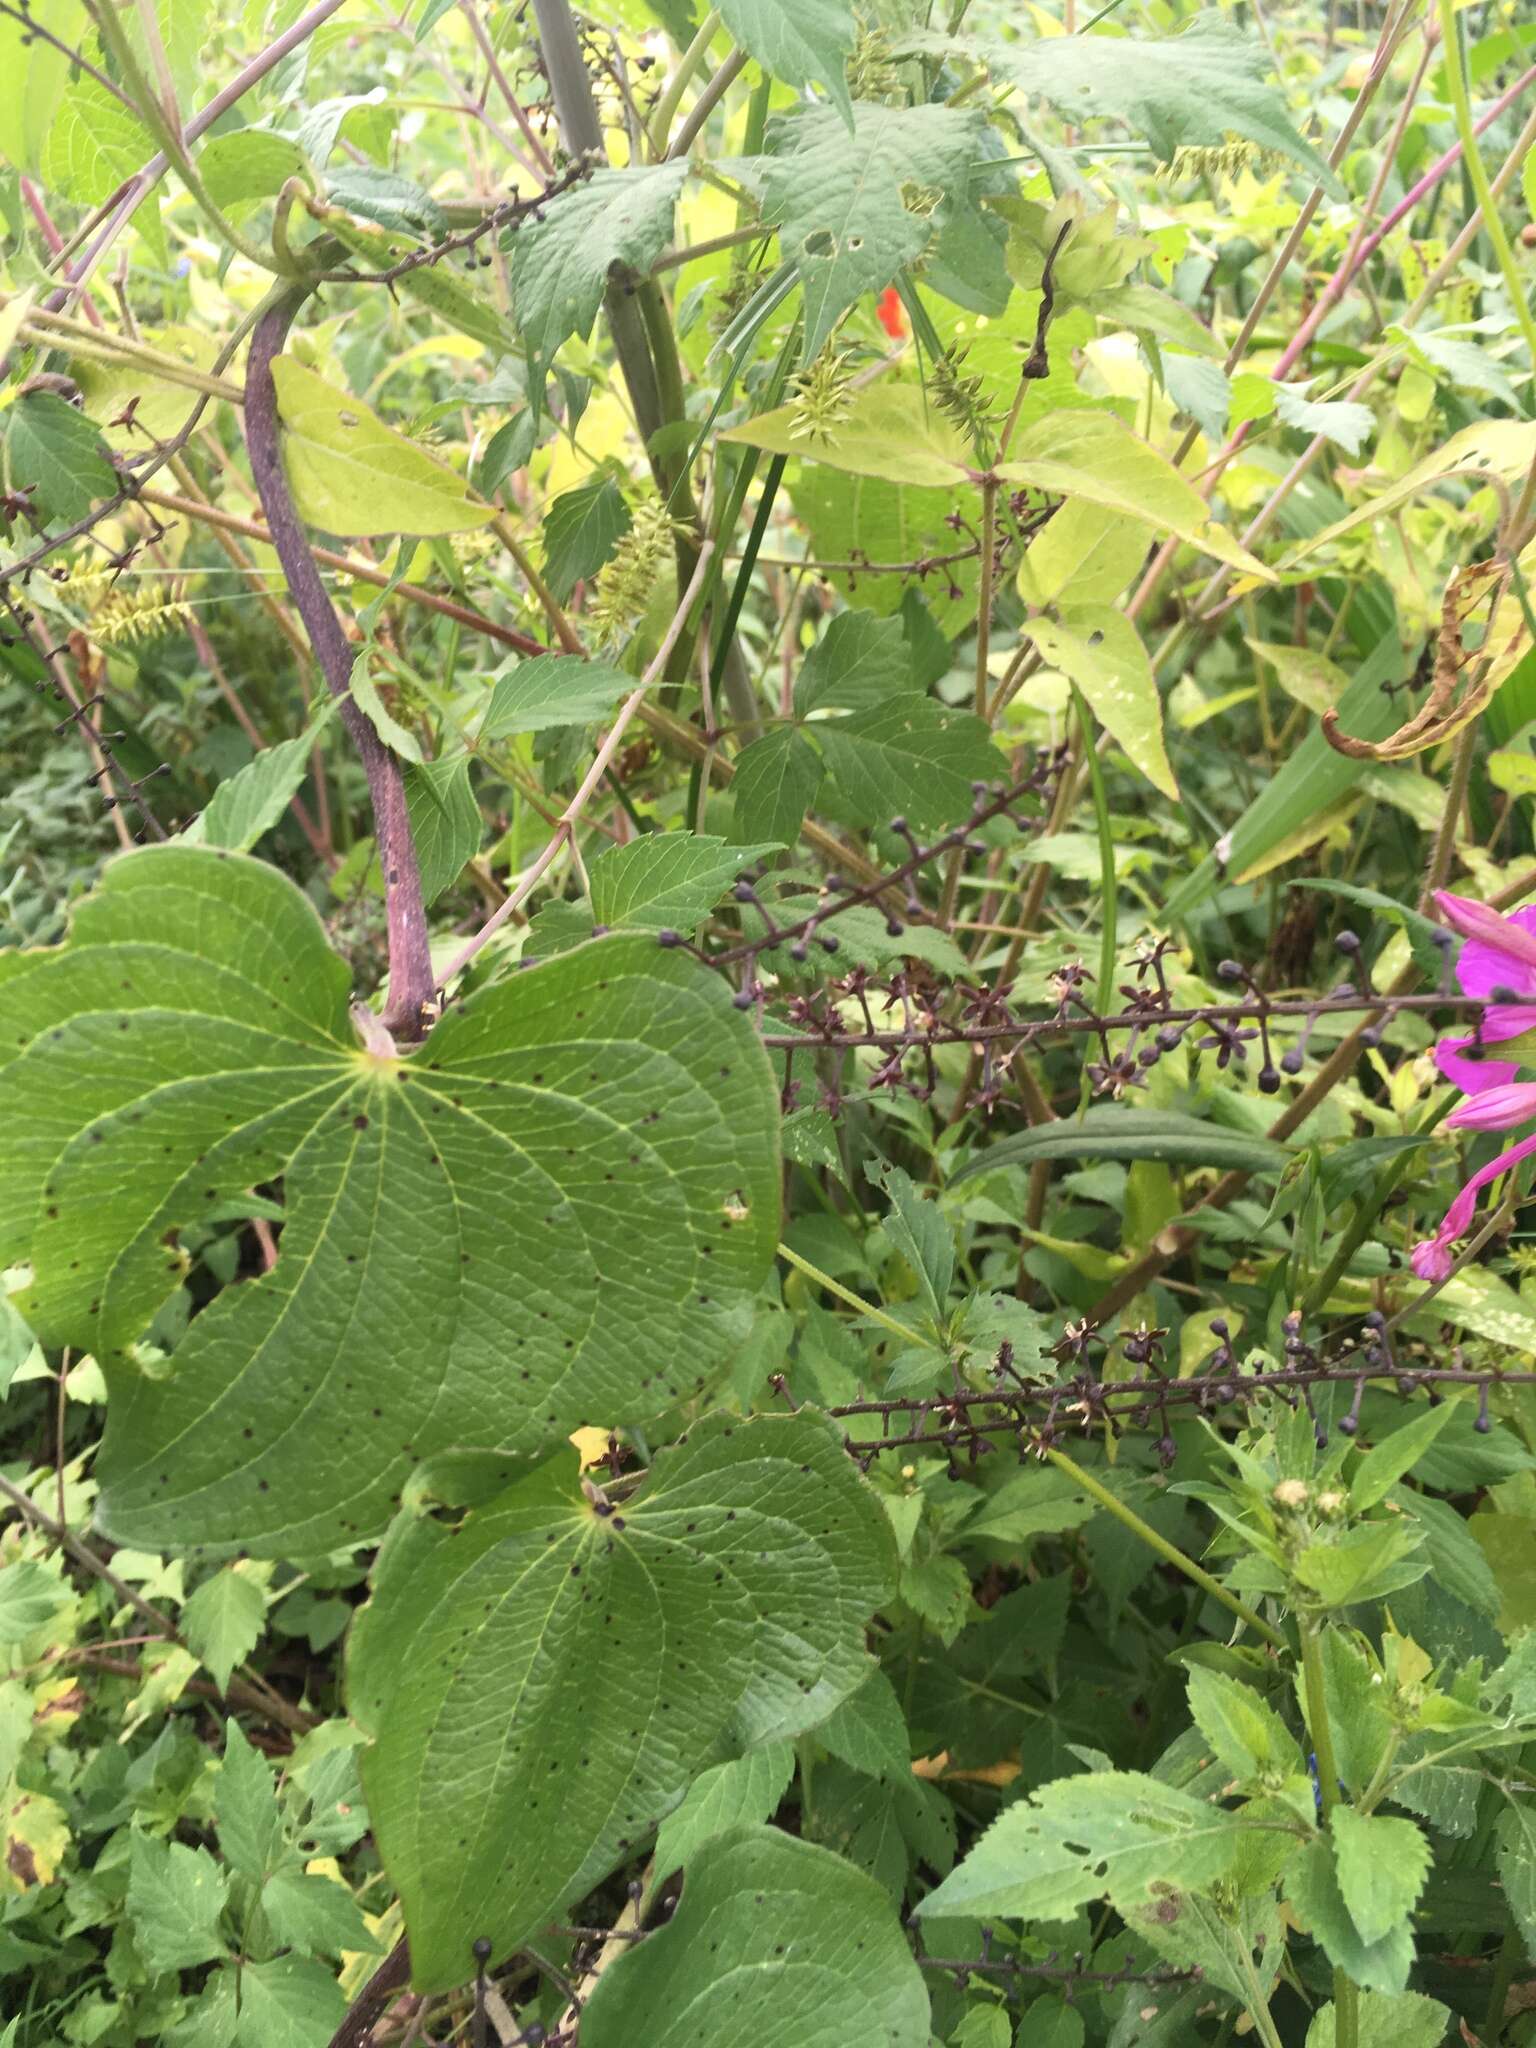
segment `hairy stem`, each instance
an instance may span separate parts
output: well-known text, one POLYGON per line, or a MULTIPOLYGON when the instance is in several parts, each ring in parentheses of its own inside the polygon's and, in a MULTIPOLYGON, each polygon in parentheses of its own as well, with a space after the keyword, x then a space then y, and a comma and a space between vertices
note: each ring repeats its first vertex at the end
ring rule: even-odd
POLYGON ((273 360, 280 353, 304 291, 282 293, 256 323, 248 357, 245 414, 247 446, 253 476, 273 546, 328 687, 341 703, 341 717, 361 757, 369 787, 385 891, 389 968, 388 990, 382 1022, 400 1039, 419 1039, 434 986, 420 868, 410 827, 402 769, 350 695, 354 651, 330 599, 295 508, 283 466, 273 360))
MULTIPOLYGON (((1301 1652, 1307 1718, 1316 1764, 1323 1824, 1328 1827, 1339 1803, 1338 1778, 1321 1656, 1321 1633, 1315 1621, 1303 1620, 1300 1629, 1301 1652)), ((1335 2034, 1336 2048, 1357 2048, 1359 2024, 1357 1988, 1341 1967, 1334 1970, 1335 2034)))

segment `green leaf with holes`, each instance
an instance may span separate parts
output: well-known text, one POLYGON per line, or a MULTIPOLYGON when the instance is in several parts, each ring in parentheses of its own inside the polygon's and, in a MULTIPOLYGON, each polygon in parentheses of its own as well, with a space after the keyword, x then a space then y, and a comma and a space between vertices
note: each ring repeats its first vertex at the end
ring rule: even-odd
POLYGON ((972 163, 986 155, 986 124, 976 112, 933 105, 894 109, 863 100, 854 107, 852 130, 838 111, 818 107, 780 117, 770 132, 770 156, 732 160, 729 167, 761 194, 763 221, 779 227, 782 259, 796 266, 804 293, 803 361, 815 360, 845 312, 860 298, 883 288, 923 253, 934 233, 931 196, 967 188, 972 163))
POLYGON ((679 1909, 662 1929, 616 1961, 601 1977, 582 2015, 583 2048, 696 2048, 699 2043, 751 2042, 754 2048, 854 2048, 925 2048, 930 2038, 930 1999, 890 1896, 876 1879, 824 1848, 764 1827, 742 1829, 708 1844, 691 1865, 679 1909))
POLYGON ((1063 606, 1055 619, 1030 619, 1026 629, 1044 661, 1075 682, 1098 720, 1118 743, 1129 760, 1163 794, 1177 801, 1180 794, 1164 744, 1161 700, 1149 656, 1135 623, 1111 604, 1075 604, 1063 606))
MULTIPOLYGON (((791 1417, 707 1416, 660 1456, 640 1490, 613 1502, 583 1487, 570 1450, 535 1465, 483 1454, 441 1458, 417 1476, 379 1557, 372 1600, 357 1622, 348 1662, 348 1707, 372 1739, 362 1771, 376 1837, 403 1904, 418 1989, 448 1989, 471 1970, 470 1943, 483 1935, 501 1956, 625 1859, 718 1754, 784 1741, 824 1718, 868 1678, 865 1625, 890 1594, 895 1564, 886 1516, 825 1419, 806 1409, 791 1417)), ((653 1256, 656 1241, 627 1214, 623 1223, 653 1256)))
POLYGON ((282 874, 244 856, 167 845, 120 856, 76 911, 68 943, 0 960, 0 1264, 31 1268, 15 1304, 47 1345, 74 1345, 99 1359, 111 1384, 100 1521, 118 1543, 302 1556, 379 1534, 415 1462, 450 1445, 539 1449, 580 1424, 641 1421, 706 1387, 745 1326, 745 1302, 766 1274, 778 1232, 777 1089, 760 1043, 719 979, 641 936, 597 941, 476 994, 408 1055, 363 1048, 348 1017, 349 967, 330 951, 312 905, 282 874), (169 1376, 142 1372, 134 1345, 187 1268, 178 1233, 249 1190, 281 1181, 287 1215, 273 1271, 227 1289, 189 1325, 169 1376))

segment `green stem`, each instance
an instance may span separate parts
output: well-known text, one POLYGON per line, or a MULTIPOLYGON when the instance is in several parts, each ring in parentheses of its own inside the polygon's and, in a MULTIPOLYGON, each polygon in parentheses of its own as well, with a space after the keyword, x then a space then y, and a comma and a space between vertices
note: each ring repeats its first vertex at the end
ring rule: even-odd
POLYGON ((1072 684, 1072 696, 1081 729, 1083 754, 1087 767, 1097 823, 1101 866, 1101 892, 1102 928, 1099 976, 1096 1000, 1098 1011, 1107 1014, 1113 1009, 1114 978, 1117 944, 1118 900, 1115 851, 1104 780, 1091 713, 1078 687, 1072 684))
POLYGON ((653 155, 658 160, 665 156, 673 120, 689 82, 706 60, 709 45, 720 26, 719 10, 711 9, 706 15, 696 35, 681 56, 676 70, 656 108, 650 124, 648 135, 653 155))
MULTIPOLYGON (((1387 1165, 1376 1178, 1370 1194, 1362 1199, 1350 1224, 1341 1237, 1327 1266, 1314 1283, 1302 1306, 1304 1315, 1312 1315, 1321 1310, 1353 1257, 1365 1240, 1391 1195, 1408 1170, 1413 1155, 1406 1151, 1387 1165)), ((1416 1128, 1416 1135, 1429 1132, 1437 1125, 1455 1100, 1456 1090, 1447 1090, 1432 1104, 1416 1128)))
POLYGON ((1445 70, 1464 167, 1481 210, 1483 230, 1494 249, 1516 319, 1521 327, 1531 361, 1536 364, 1536 325, 1511 244, 1483 163, 1473 122, 1463 48, 1458 33, 1459 24, 1454 0, 1437 0, 1445 70))
POLYGON ((1524 1943, 1512 1922, 1507 1928, 1495 1964, 1486 2013, 1478 2037, 1490 2048, 1494 2048, 1503 2035, 1505 2022, 1505 2010, 1514 1977, 1524 1958, 1524 1943))
MULTIPOLYGON (((805 1276, 865 1317, 884 1327, 908 1346, 923 1346, 924 1340, 920 1333, 909 1329, 812 1264, 781 1242, 778 1246, 778 1255, 805 1276)), ((928 1348, 940 1349, 935 1345, 928 1348)))
MULTIPOLYGON (((1316 1623, 1303 1618, 1300 1625, 1301 1656, 1308 1726, 1315 1756, 1322 1817, 1325 1827, 1331 1827, 1332 1816, 1339 1804, 1339 1779, 1326 1698, 1326 1688, 1320 1648, 1321 1633, 1316 1623)), ((1358 2048, 1358 1994, 1355 1984, 1341 1968, 1334 1969, 1335 2048, 1358 2048)))
POLYGON ((1065 1452, 1042 1445, 1042 1454, 1156 1553, 1231 1612, 1274 1649, 1286 1649, 1285 1638, 1217 1580, 1154 1529, 1106 1486, 1065 1452))

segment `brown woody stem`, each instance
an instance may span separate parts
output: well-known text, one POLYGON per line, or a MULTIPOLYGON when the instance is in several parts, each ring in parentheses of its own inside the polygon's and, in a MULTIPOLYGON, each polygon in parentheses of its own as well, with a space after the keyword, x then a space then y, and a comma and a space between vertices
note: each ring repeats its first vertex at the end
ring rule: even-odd
POLYGON ((355 651, 329 598, 292 498, 282 461, 278 409, 272 367, 306 292, 298 290, 282 294, 255 324, 248 357, 245 405, 247 450, 271 540, 293 599, 330 690, 341 701, 341 716, 363 762, 372 801, 377 846, 385 885, 389 978, 383 1023, 397 1038, 419 1039, 434 985, 419 863, 410 827, 402 767, 349 694, 355 651))

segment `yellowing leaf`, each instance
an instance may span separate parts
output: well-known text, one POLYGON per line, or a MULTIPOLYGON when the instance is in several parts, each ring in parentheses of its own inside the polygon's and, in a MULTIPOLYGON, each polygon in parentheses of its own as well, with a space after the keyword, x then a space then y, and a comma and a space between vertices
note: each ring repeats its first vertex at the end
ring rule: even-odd
POLYGON ((1025 602, 1042 608, 1069 590, 1073 603, 1113 603, 1142 566, 1148 551, 1147 529, 1140 520, 1076 498, 1063 505, 1031 543, 1019 566, 1018 589, 1025 602))
POLYGON ((1452 471, 1483 470, 1509 484, 1524 476, 1536 457, 1536 423, 1512 420, 1483 420, 1459 431, 1439 449, 1412 467, 1390 487, 1295 546, 1286 558, 1287 565, 1315 552, 1363 524, 1379 520, 1452 471))
POLYGON ((342 537, 372 537, 387 531, 424 536, 461 532, 485 525, 493 516, 492 508, 480 502, 458 475, 416 444, 386 426, 362 402, 284 355, 271 364, 284 433, 285 467, 297 509, 304 520, 342 537))
POLYGON ((18 1789, 13 1780, 5 1805, 4 1813, 6 1889, 20 1893, 35 1886, 52 1884, 70 1839, 65 1809, 50 1797, 18 1789))
POLYGON ((1207 502, 1167 460, 1109 413, 1077 409, 1044 415, 1026 427, 1013 444, 1012 459, 997 468, 1005 480, 1051 494, 1080 498, 1185 539, 1221 561, 1272 582, 1271 573, 1212 520, 1207 502))
POLYGON ((966 477, 976 475, 972 458, 958 431, 926 403, 917 387, 887 383, 868 388, 853 400, 846 418, 827 431, 807 431, 799 405, 782 406, 721 434, 720 439, 824 464, 855 475, 877 478, 900 484, 941 486, 952 489, 966 477))
POLYGON ((1110 605, 1074 605, 1062 612, 1059 622, 1033 619, 1027 629, 1045 660, 1071 677, 1097 717, 1135 765, 1164 794, 1176 800, 1180 794, 1164 747, 1161 704, 1151 663, 1134 623, 1110 605))
POLYGON ((1281 687, 1296 701, 1318 715, 1335 707, 1350 679, 1328 658, 1311 650, 1282 643, 1265 642, 1249 637, 1245 642, 1259 660, 1272 668, 1281 687))

